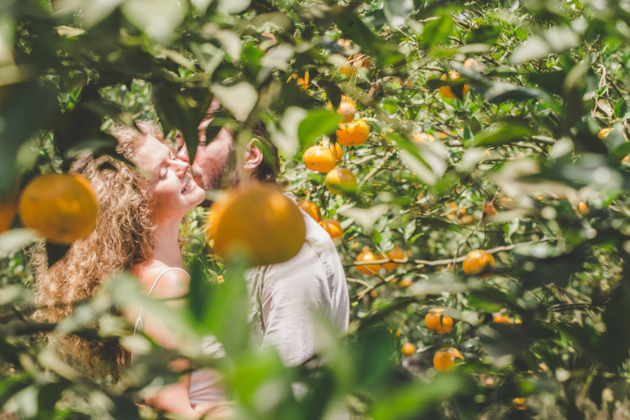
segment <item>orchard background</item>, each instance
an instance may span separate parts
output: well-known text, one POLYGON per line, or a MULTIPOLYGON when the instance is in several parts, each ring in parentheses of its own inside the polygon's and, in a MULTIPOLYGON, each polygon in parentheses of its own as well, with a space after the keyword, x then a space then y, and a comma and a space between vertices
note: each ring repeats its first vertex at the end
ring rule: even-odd
MULTIPOLYGON (((65 172, 83 150, 113 154, 114 140, 103 132, 113 123, 132 124, 134 119, 158 119, 168 134, 180 127, 191 151, 196 150, 196 126, 215 95, 239 121, 238 134, 241 141, 255 122, 262 120, 283 154, 282 177, 295 196, 316 203, 323 217, 340 222, 344 235, 337 242, 351 290, 351 326, 346 340, 333 338, 322 356, 328 363, 315 369, 285 369, 273 352, 259 353, 249 345, 242 266, 236 264, 228 269, 208 252, 202 237, 205 210, 197 210, 185 225, 186 253, 192 274, 189 305, 177 312, 146 300, 146 310, 167 311, 171 327, 196 337, 213 333, 224 343, 228 357, 216 367, 223 372, 242 419, 331 418, 345 404, 354 418, 394 419, 481 418, 630 418, 628 387, 630 332, 630 266, 628 142, 628 62, 630 58, 630 1, 409 1, 91 0, 4 0, 0 6, 0 195, 4 206, 38 173, 65 172), (352 171, 357 186, 334 195, 325 187, 324 174, 305 169, 303 151, 324 140, 334 144, 341 117, 335 112, 343 95, 355 101, 356 115, 370 126, 366 143, 345 147, 338 166, 352 171), (461 267, 465 256, 472 250, 487 250, 497 262, 489 275, 467 275, 461 267), (394 247, 402 249, 392 270, 355 262, 366 246, 382 265, 394 247), (433 366, 437 350, 456 348, 455 365, 442 373, 433 366), (425 317, 433 308, 444 309, 436 329, 453 321, 450 331, 440 334, 425 327, 425 317), (306 381, 311 392, 297 401, 291 392, 291 382, 306 381), (440 79, 449 71, 458 71, 458 79, 440 79)), ((118 275, 68 320, 53 326, 31 321, 33 282, 24 254, 38 237, 16 217, 0 239, 0 402, 4 418, 154 418, 157 414, 133 404, 156 375, 173 380, 166 363, 183 353, 201 365, 217 365, 184 346, 178 351, 159 350, 147 337, 132 337, 133 328, 109 309, 144 297, 128 274, 118 275), (147 351, 120 381, 91 379, 59 359, 38 333, 52 331, 95 335, 127 345, 140 340, 147 351)), ((51 262, 63 255, 64 247, 47 244, 51 262)), ((217 119, 208 137, 225 119, 217 119)))

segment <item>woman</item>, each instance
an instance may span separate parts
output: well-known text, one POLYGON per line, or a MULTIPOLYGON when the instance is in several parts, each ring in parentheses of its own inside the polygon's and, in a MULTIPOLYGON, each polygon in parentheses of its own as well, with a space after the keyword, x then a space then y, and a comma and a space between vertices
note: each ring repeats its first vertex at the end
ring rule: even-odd
MULTIPOLYGON (((179 234, 181 221, 185 214, 204 199, 204 191, 194 182, 188 164, 176 159, 171 148, 164 143, 161 131, 154 123, 143 122, 138 124, 140 132, 127 127, 116 129, 113 134, 119 141, 118 152, 139 167, 148 177, 126 164, 107 156, 96 158, 89 156, 78 159, 72 171, 87 176, 96 191, 100 207, 99 221, 95 230, 85 239, 75 242, 64 257, 37 279, 37 302, 40 308, 39 317, 47 322, 55 322, 70 315, 74 304, 90 298, 102 283, 117 272, 127 270, 136 275, 145 291, 152 297, 160 299, 179 298, 187 292, 189 279, 179 247, 179 234)), ((119 368, 127 358, 125 352, 116 344, 74 337, 65 339, 63 346, 73 361, 82 365, 90 376, 110 374, 117 379, 119 368)), ((188 417, 195 418, 202 415, 190 405, 188 394, 190 381, 188 376, 176 383, 164 387, 145 402, 157 408, 188 417)), ((161 345, 168 348, 176 347, 176 338, 163 329, 158 320, 145 319, 140 315, 133 321, 161 345)), ((203 410, 208 410, 212 405, 205 405, 203 410)))

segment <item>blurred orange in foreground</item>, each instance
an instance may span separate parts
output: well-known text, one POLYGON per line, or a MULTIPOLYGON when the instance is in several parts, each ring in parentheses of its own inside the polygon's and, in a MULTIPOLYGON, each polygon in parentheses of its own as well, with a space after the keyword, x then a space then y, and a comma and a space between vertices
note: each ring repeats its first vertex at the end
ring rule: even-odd
POLYGON ((229 191, 224 199, 215 201, 211 208, 211 214, 206 223, 206 234, 213 250, 221 258, 225 259, 240 253, 246 256, 253 265, 267 265, 287 261, 298 253, 303 245, 306 232, 304 219, 298 207, 276 186, 256 184, 246 188, 229 191))
POLYGON ((24 226, 39 231, 44 238, 52 243, 63 244, 69 244, 76 240, 86 237, 95 227, 97 222, 99 209, 96 195, 88 179, 81 175, 75 174, 46 174, 34 178, 26 187, 21 196, 19 204, 19 214, 24 226))

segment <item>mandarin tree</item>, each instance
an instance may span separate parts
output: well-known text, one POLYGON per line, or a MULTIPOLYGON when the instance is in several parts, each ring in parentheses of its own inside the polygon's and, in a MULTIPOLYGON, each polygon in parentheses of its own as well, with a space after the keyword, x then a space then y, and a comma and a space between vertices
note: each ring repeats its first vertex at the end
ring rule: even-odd
MULTIPOLYGON (((250 351, 242 261, 224 262, 212 255, 203 239, 204 210, 196 210, 185 228, 192 289, 184 307, 170 318, 173 327, 197 337, 213 334, 224 344, 229 363, 219 366, 231 388, 239 418, 322 418, 342 406, 358 418, 589 418, 621 417, 627 404, 630 333, 624 322, 630 316, 628 223, 628 66, 630 13, 625 2, 535 1, 499 1, 440 2, 431 0, 327 1, 95 1, 6 0, 2 7, 0 39, 0 197, 12 197, 39 174, 64 173, 82 151, 113 154, 113 139, 104 133, 114 123, 131 125, 136 118, 158 119, 168 134, 181 129, 193 159, 197 145, 196 127, 215 96, 226 108, 206 129, 209 140, 228 121, 240 143, 250 141, 252 130, 261 120, 283 156, 281 177, 290 192, 317 205, 322 219, 338 221, 342 236, 337 243, 351 289, 351 325, 344 343, 331 339, 318 372, 285 369, 275 355, 250 351), (303 158, 309 148, 320 144, 335 150, 323 173, 307 170, 303 158), (450 332, 437 335, 423 326, 429 308, 443 308, 453 322, 450 332), (471 261, 482 268, 477 274, 464 269, 467 254, 480 249, 493 258, 471 261), (290 391, 293 380, 308 383, 308 396, 297 400, 290 391), (368 261, 356 260, 366 246, 371 254, 368 261)), ((167 375, 165 366, 183 353, 201 366, 213 363, 184 347, 160 358, 139 357, 130 382, 98 381, 70 368, 33 335, 53 328, 30 321, 33 280, 24 256, 38 239, 9 208, 2 221, 12 229, 0 235, 0 311, 3 321, 0 355, 2 411, 26 418, 76 417, 139 418, 155 416, 134 404, 148 383, 147 371, 167 375)), ((127 343, 133 329, 115 311, 143 297, 123 272, 92 302, 84 302, 82 315, 58 326, 58 332, 96 335, 127 343)), ((64 246, 48 242, 49 264, 63 256, 64 246)), ((165 311, 158 302, 145 302, 145 310, 165 311)))

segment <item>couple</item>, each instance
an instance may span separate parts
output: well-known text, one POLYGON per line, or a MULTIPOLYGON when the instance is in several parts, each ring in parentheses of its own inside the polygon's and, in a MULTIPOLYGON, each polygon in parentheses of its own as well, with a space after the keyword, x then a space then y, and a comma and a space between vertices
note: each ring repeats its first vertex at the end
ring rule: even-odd
MULTIPOLYGON (((214 139, 206 139, 206 129, 220 108, 216 100, 199 126, 199 146, 191 169, 183 139, 177 137, 178 149, 176 154, 164 140, 161 130, 153 123, 138 123, 139 131, 125 127, 112 132, 119 142, 117 150, 146 174, 109 157, 83 157, 74 164, 73 171, 84 175, 93 183, 100 205, 99 222, 94 232, 85 239, 75 242, 65 256, 41 276, 36 273, 38 293, 37 302, 42 308, 40 318, 49 322, 56 322, 71 314, 73 304, 91 297, 108 277, 122 270, 132 271, 150 297, 173 300, 187 294, 189 278, 179 247, 180 222, 185 214, 204 200, 206 190, 245 185, 252 181, 275 182, 279 166, 276 148, 265 137, 264 130, 254 130, 257 137, 242 147, 236 147, 232 131, 223 126, 214 139)), ((294 366, 305 362, 317 351, 318 343, 312 310, 326 313, 341 333, 347 329, 349 309, 348 295, 344 272, 335 247, 327 233, 312 219, 304 214, 307 231, 305 243, 297 256, 288 262, 252 269, 248 275, 251 293, 250 318, 263 346, 274 346, 287 365, 294 366)), ((176 383, 163 387, 145 402, 158 409, 196 419, 207 413, 226 415, 230 413, 215 386, 216 376, 205 372, 194 372, 176 383)), ((79 361, 88 374, 102 376, 109 374, 116 378, 120 367, 128 360, 127 354, 116 344, 95 340, 89 341, 75 337, 64 340, 67 353, 86 360, 79 361)), ((144 332, 165 348, 176 347, 175 338, 161 326, 160 320, 144 319, 136 314, 130 321, 142 325, 144 332)))

